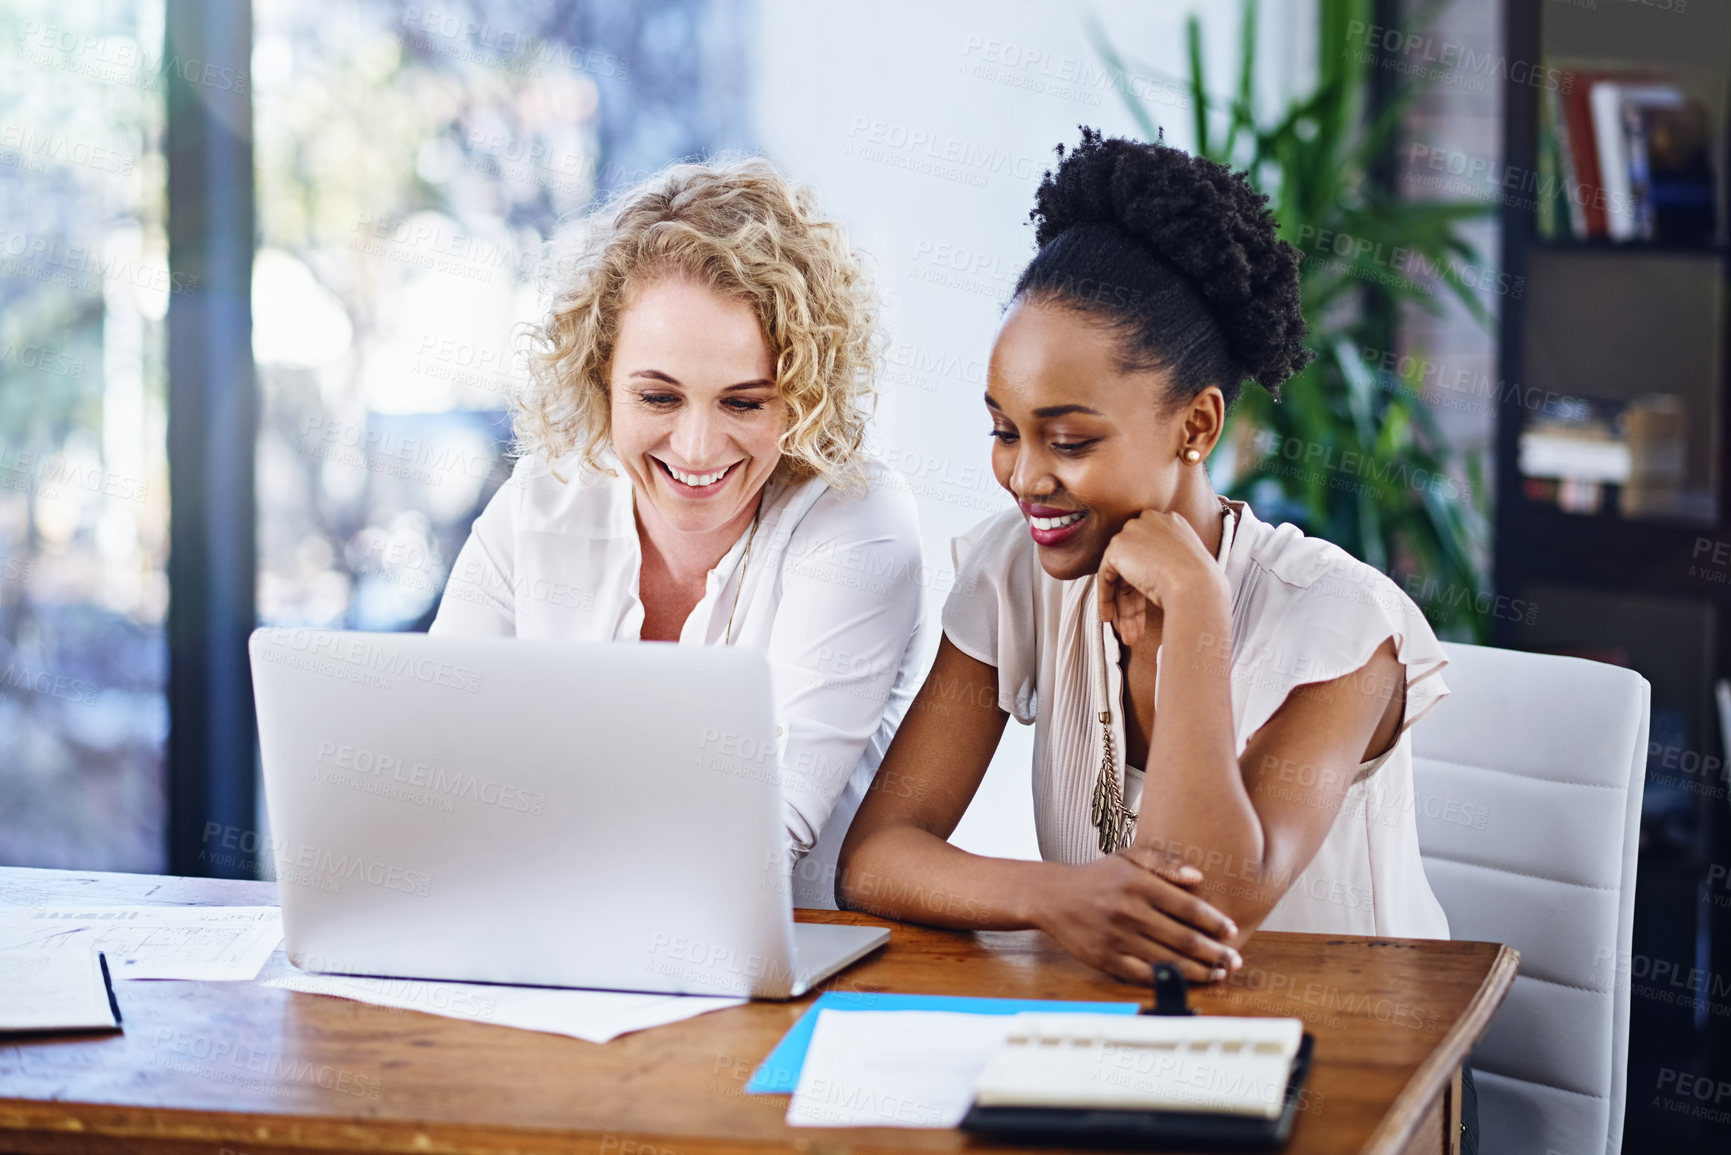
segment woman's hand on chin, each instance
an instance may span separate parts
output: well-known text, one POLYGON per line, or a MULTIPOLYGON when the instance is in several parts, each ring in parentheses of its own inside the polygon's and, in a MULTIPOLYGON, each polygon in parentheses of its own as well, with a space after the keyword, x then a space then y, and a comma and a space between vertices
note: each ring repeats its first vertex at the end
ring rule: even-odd
POLYGON ((1189 522, 1178 514, 1148 509, 1126 523, 1109 541, 1098 570, 1097 588, 1102 621, 1115 622, 1122 644, 1133 645, 1141 637, 1149 607, 1159 607, 1163 610, 1194 596, 1228 598, 1228 588, 1224 574, 1189 522))
POLYGON ((1186 889, 1203 880, 1200 871, 1146 847, 1130 847, 1084 865, 1055 865, 1036 892, 1031 920, 1079 959, 1118 978, 1145 985, 1151 982, 1154 962, 1174 961, 1189 982, 1218 982, 1243 964, 1238 952, 1224 942, 1238 931, 1224 914, 1186 889))

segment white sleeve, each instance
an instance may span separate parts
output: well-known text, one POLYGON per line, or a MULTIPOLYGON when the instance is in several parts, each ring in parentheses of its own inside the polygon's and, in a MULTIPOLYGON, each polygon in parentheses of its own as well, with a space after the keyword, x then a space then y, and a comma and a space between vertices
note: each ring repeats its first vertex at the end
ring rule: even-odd
POLYGON ((524 489, 525 456, 519 462, 476 519, 454 563, 428 634, 477 637, 515 636, 515 524, 524 489))
POLYGON ((1019 509, 1010 509, 985 519, 967 533, 951 540, 956 579, 942 610, 943 633, 961 652, 998 669, 998 706, 1023 724, 1032 724, 1036 715, 1036 687, 1038 672, 1038 558, 1019 509))
POLYGON ((1326 569, 1302 589, 1286 586, 1270 574, 1264 592, 1275 596, 1244 617, 1251 633, 1232 665, 1233 694, 1245 698, 1245 719, 1240 732, 1246 743, 1273 715, 1297 686, 1340 679, 1360 672, 1385 640, 1393 639, 1404 685, 1395 688, 1376 680, 1353 684, 1353 688, 1383 700, 1393 689, 1405 693, 1400 729, 1384 754, 1359 768, 1359 777, 1367 776, 1381 766, 1401 738, 1449 693, 1441 673, 1448 659, 1423 612, 1397 585, 1378 570, 1332 547, 1328 547, 1326 569))
POLYGON ((787 729, 781 765, 788 837, 796 859, 811 849, 885 713, 886 704, 921 613, 921 551, 916 508, 910 494, 883 487, 856 498, 826 492, 800 522, 779 562, 781 594, 768 644, 777 718, 787 729))

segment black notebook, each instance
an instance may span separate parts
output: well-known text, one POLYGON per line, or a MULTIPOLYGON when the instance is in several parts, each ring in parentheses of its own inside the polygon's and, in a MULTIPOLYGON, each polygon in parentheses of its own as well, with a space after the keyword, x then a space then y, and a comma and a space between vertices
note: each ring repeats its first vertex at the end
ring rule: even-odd
POLYGON ((1158 1149, 1265 1150, 1282 1146, 1290 1136, 1303 1096, 1313 1042, 1299 1019, 1021 1014, 978 1078, 974 1102, 960 1128, 1002 1140, 1158 1149))

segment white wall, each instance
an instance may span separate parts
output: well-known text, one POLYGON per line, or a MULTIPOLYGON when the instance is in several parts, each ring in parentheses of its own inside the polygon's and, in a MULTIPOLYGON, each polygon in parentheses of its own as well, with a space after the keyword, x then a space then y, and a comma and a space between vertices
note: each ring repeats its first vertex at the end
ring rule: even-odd
MULTIPOLYGON (((984 366, 1009 289, 1034 249, 1029 214, 1035 188, 1060 142, 1074 144, 1080 123, 1127 136, 1138 132, 1086 31, 1092 17, 1125 59, 1128 87, 1142 95, 1170 145, 1194 148, 1183 23, 1192 7, 1202 13, 1207 72, 1214 95, 1228 94, 1237 75, 1238 5, 1119 0, 1088 5, 1007 0, 757 0, 752 96, 756 141, 786 172, 816 189, 822 209, 848 225, 855 245, 871 256, 884 297, 891 343, 874 439, 879 456, 909 479, 919 500, 927 561, 935 576, 928 591, 928 613, 937 616, 950 578, 949 540, 1011 502, 989 471, 984 366)), ((988 777, 953 841, 980 853, 1035 857, 1029 771, 1032 731, 1011 723, 988 777)), ((1257 87, 1267 108, 1281 101, 1314 53, 1314 5, 1284 1, 1264 5, 1257 87)))

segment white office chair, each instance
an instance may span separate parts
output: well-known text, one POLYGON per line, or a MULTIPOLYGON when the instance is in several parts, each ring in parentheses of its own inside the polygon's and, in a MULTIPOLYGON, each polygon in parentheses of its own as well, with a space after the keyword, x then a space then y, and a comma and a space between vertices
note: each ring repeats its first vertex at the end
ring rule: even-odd
POLYGON ((1731 761, 1731 679, 1720 678, 1715 685, 1715 696, 1721 732, 1721 758, 1731 761))
POLYGON ((1487 1033, 1472 1054, 1483 1155, 1618 1155, 1622 1138, 1628 1034, 1630 956, 1639 822, 1648 742, 1650 684, 1635 672, 1599 662, 1447 643, 1449 663, 1441 674, 1452 693, 1414 729, 1414 774, 1419 840, 1427 876, 1448 917, 1452 938, 1506 942, 1521 951, 1520 974, 1487 1033))

